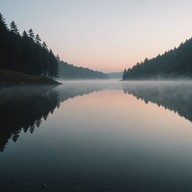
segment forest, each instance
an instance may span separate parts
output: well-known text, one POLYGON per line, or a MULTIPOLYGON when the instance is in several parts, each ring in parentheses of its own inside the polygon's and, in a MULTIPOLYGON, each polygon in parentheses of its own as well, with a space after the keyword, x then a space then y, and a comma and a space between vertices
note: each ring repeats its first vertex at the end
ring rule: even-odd
POLYGON ((82 67, 78 67, 71 64, 69 64, 66 62, 62 61, 58 58, 59 69, 59 73, 58 77, 62 79, 106 79, 110 77, 106 74, 98 71, 96 71, 86 68, 82 67))
POLYGON ((132 80, 153 79, 165 79, 186 78, 191 78, 192 76, 192 38, 188 40, 187 40, 183 43, 180 44, 180 46, 169 51, 167 51, 163 54, 151 59, 146 58, 143 62, 139 63, 138 63, 131 68, 127 69, 124 70, 122 78, 124 80, 132 80))
POLYGON ((49 50, 45 42, 43 42, 38 34, 35 35, 32 29, 29 29, 27 32, 23 31, 21 35, 17 26, 13 20, 8 27, 5 20, 5 19, 1 13, 0 14, 0 69, 7 70, 15 71, 27 74, 46 77, 52 78, 56 78, 56 77, 64 79, 104 79, 108 78, 108 75, 101 72, 92 70, 87 68, 77 67, 73 65, 66 62, 60 60, 59 56, 55 56, 51 49, 49 50))
POLYGON ((55 56, 52 51, 48 49, 46 43, 41 41, 41 39, 38 34, 35 35, 32 29, 29 29, 28 32, 24 31, 20 34, 17 26, 13 20, 8 27, 5 20, 5 19, 1 13, 0 14, 0 69, 6 70, 10 70, 24 73, 34 75, 48 77, 53 78, 57 77, 58 73, 58 65, 57 60, 55 56))

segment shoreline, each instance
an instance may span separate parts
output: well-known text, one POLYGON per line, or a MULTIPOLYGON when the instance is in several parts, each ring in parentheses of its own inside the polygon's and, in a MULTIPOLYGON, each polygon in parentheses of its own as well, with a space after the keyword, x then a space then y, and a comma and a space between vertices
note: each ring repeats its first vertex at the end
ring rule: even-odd
POLYGON ((9 86, 18 86, 35 85, 59 85, 63 83, 61 83, 56 81, 50 78, 46 77, 31 75, 18 72, 15 71, 3 70, 0 69, 0 86, 6 87, 9 86))

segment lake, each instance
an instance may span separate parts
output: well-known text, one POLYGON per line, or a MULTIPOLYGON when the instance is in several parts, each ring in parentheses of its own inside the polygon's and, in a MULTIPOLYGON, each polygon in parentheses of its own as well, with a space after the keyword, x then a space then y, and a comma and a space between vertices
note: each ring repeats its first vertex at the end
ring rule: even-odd
POLYGON ((114 80, 106 81, 65 81, 62 85, 55 87, 48 86, 0 88, 0 191, 5 192, 10 191, 29 192, 48 191, 53 192, 57 191, 74 192, 144 192, 191 192, 192 188, 192 87, 192 81, 165 82, 163 81, 125 82, 114 80))

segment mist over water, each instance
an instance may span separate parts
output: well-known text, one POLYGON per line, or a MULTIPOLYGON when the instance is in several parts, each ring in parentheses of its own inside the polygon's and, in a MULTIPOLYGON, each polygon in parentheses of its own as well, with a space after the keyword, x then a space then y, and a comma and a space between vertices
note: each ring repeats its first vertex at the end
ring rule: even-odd
POLYGON ((123 88, 124 92, 130 94, 134 96, 138 99, 140 99, 147 103, 149 102, 157 104, 158 106, 162 106, 166 109, 168 109, 175 112, 189 120, 192 121, 192 100, 191 102, 192 94, 192 82, 190 81, 171 81, 165 82, 167 81, 153 82, 146 82, 148 81, 140 83, 138 82, 130 85, 128 84, 124 84, 123 88))
POLYGON ((191 178, 192 158, 192 85, 191 81, 146 81, 142 82, 130 81, 128 82, 112 80, 108 81, 66 81, 61 85, 56 87, 4 88, 0 89, 0 150, 0 190, 5 191, 115 191, 129 191, 160 192, 164 191, 175 192, 187 192, 192 190, 191 178))

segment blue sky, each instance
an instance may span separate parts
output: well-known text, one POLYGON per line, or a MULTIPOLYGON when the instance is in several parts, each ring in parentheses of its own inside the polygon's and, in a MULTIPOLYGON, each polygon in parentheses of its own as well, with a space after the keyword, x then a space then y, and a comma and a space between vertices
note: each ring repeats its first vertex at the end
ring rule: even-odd
POLYGON ((0 11, 4 16, 8 24, 14 20, 21 32, 30 28, 44 40, 55 53, 60 55, 61 59, 78 66, 82 66, 106 72, 117 71, 122 71, 126 68, 130 67, 148 57, 149 58, 153 57, 179 45, 179 44, 192 36, 192 24, 191 26, 192 13, 191 9, 192 5, 192 1, 188 0, 178 1, 169 0, 165 1, 145 0, 66 0, 35 0, 31 1, 21 0, 0 0, 0 11))

